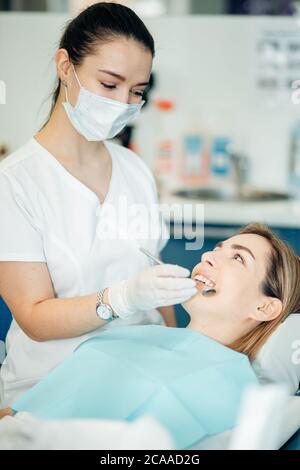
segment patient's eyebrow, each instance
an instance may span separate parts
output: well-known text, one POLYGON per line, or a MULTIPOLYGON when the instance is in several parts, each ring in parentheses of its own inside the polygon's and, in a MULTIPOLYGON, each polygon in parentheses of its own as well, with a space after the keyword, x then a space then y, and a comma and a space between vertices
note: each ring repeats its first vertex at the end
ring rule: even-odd
POLYGON ((222 243, 221 241, 217 243, 214 248, 216 248, 220 247, 220 249, 223 245, 223 241, 222 243))
POLYGON ((237 244, 233 244, 232 246, 231 244, 231 248, 241 250, 243 250, 249 253, 254 260, 255 260, 255 257, 252 251, 247 247, 237 244))
MULTIPOLYGON (((242 250, 248 252, 254 260, 256 259, 253 253, 249 248, 239 244, 234 244, 230 246, 232 247, 230 248, 235 249, 242 250)), ((221 248, 223 246, 223 242, 220 242, 216 244, 215 248, 221 248)))

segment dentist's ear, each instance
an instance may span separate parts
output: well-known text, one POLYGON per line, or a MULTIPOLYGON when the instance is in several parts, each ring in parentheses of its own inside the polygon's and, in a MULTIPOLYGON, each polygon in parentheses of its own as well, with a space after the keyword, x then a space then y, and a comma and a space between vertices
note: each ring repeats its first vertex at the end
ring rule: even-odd
POLYGON ((262 306, 257 307, 257 310, 255 314, 255 319, 261 322, 264 322, 273 320, 277 318, 281 313, 283 308, 282 303, 279 299, 270 297, 262 306))
POLYGON ((61 81, 65 81, 71 76, 72 76, 71 64, 68 52, 65 49, 61 48, 56 51, 55 55, 55 59, 57 71, 57 73, 61 81))

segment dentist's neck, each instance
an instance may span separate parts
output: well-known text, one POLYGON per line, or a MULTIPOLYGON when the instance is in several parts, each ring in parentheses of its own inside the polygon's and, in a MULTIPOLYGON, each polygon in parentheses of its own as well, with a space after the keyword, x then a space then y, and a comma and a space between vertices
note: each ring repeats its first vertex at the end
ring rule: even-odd
POLYGON ((99 161, 99 156, 106 151, 103 142, 92 142, 88 141, 76 131, 70 122, 63 107, 64 98, 63 91, 61 91, 49 121, 43 129, 36 134, 37 140, 39 140, 41 144, 46 144, 49 151, 55 155, 59 155, 61 160, 77 165, 88 164, 99 161))

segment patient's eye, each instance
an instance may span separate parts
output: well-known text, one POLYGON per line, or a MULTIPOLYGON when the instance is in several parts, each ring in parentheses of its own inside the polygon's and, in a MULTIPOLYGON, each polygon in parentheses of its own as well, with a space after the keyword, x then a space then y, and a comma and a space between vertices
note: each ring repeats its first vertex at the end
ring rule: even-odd
POLYGON ((243 264, 244 264, 244 258, 238 253, 237 252, 234 256, 234 259, 236 259, 243 264))

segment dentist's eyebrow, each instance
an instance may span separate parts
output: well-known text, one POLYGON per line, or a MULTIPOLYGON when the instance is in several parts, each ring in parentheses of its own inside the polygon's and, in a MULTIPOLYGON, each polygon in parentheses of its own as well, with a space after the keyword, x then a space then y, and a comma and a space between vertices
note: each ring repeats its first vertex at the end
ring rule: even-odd
MULTIPOLYGON (((256 259, 252 251, 247 247, 243 246, 239 244, 234 244, 230 246, 232 247, 230 248, 234 249, 241 250, 248 252, 255 261, 256 259)), ((220 247, 220 249, 223 245, 223 242, 219 242, 215 247, 215 248, 220 247)))
MULTIPOLYGON (((102 72, 112 76, 119 79, 119 80, 124 81, 127 79, 121 75, 118 74, 114 72, 108 70, 98 69, 99 72, 102 72)), ((145 86, 149 85, 149 82, 145 82, 137 84, 134 86, 145 86)))

